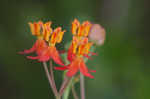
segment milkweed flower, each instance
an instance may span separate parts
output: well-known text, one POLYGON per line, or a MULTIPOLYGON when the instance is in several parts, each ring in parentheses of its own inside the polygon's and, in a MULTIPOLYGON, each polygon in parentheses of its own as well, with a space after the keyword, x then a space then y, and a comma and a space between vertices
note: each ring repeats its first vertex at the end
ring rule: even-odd
MULTIPOLYGON (((86 66, 85 62, 84 61, 84 57, 88 57, 89 59, 89 56, 88 56, 90 52, 91 51, 89 51, 91 47, 93 44, 93 43, 88 41, 88 36, 91 26, 92 26, 90 22, 86 21, 84 22, 80 25, 79 21, 76 19, 75 19, 72 24, 72 28, 71 30, 73 35, 73 39, 70 47, 68 51, 68 57, 67 57, 70 62, 71 63, 67 66, 61 67, 55 67, 55 69, 60 70, 68 70, 66 74, 66 75, 70 77, 74 76, 77 72, 79 69, 80 71, 83 75, 84 75, 88 77, 93 78, 93 76, 89 73, 90 71, 86 66)), ((94 72, 96 71, 92 71, 90 72, 94 72)))
MULTIPOLYGON (((88 42, 88 38, 86 37, 79 41, 76 37, 74 37, 72 45, 72 53, 75 55, 71 62, 68 66, 60 67, 55 67, 56 70, 68 70, 66 74, 69 78, 70 77, 74 76, 77 72, 79 69, 80 71, 83 75, 84 75, 88 77, 93 78, 93 76, 89 73, 90 71, 86 66, 85 62, 84 61, 84 55, 88 55, 89 54, 89 50, 92 45, 92 43, 90 42, 88 42)), ((96 71, 92 71, 90 72, 94 72, 96 71)))
POLYGON ((44 35, 48 34, 46 33, 51 31, 49 27, 50 27, 51 23, 52 22, 48 22, 44 24, 42 24, 44 23, 40 21, 36 23, 36 22, 33 23, 29 22, 30 30, 31 28, 32 35, 36 36, 37 38, 36 42, 33 44, 32 48, 31 48, 27 50, 25 50, 21 52, 18 53, 23 54, 27 54, 31 53, 36 52, 37 55, 40 55, 45 47, 47 47, 47 45, 45 41, 46 37, 45 39, 46 36, 44 35), (48 29, 44 29, 44 27, 46 28, 48 29))
MULTIPOLYGON (((56 48, 56 46, 55 48, 56 43, 60 43, 62 40, 65 30, 63 32, 61 28, 62 27, 59 27, 54 30, 50 29, 52 31, 50 32, 46 32, 44 37, 47 39, 44 39, 48 42, 48 46, 43 49, 41 54, 38 54, 40 55, 34 57, 30 56, 27 57, 30 59, 37 59, 42 62, 45 62, 51 59, 53 59, 56 63, 60 65, 64 65, 64 64, 61 59, 59 53, 56 48)), ((46 27, 43 29, 47 29, 46 27)))
MULTIPOLYGON (((73 35, 73 39, 75 36, 76 40, 77 38, 79 42, 85 37, 87 37, 91 28, 92 24, 88 21, 84 21, 81 25, 80 23, 76 18, 72 23, 71 31, 73 35)), ((74 52, 73 54, 72 51, 73 49, 72 48, 73 44, 72 46, 73 43, 72 43, 68 51, 68 56, 67 57, 69 61, 73 61, 72 60, 75 56, 74 52)))

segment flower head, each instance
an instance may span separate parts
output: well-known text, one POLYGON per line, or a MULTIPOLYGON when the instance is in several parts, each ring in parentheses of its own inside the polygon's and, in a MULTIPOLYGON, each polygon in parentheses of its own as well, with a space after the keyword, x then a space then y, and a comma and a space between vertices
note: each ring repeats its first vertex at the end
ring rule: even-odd
POLYGON ((88 42, 88 38, 86 38, 86 37, 81 40, 78 40, 75 36, 73 39, 72 47, 72 51, 75 56, 71 63, 70 64, 68 68, 67 76, 71 77, 71 76, 75 75, 78 70, 80 70, 80 72, 84 75, 88 77, 93 78, 93 77, 89 72, 89 71, 86 66, 84 62, 84 56, 89 54, 89 50, 92 45, 92 43, 90 42, 88 42))
POLYGON ((37 39, 35 43, 32 48, 28 49, 30 50, 25 50, 22 52, 18 52, 21 54, 28 54, 34 52, 36 52, 37 56, 27 56, 27 58, 32 59, 38 59, 38 60, 43 62, 47 61, 51 58, 57 63, 61 65, 64 65, 55 46, 56 43, 60 43, 62 40, 65 30, 63 32, 61 28, 62 27, 59 27, 54 30, 51 27, 52 22, 46 22, 44 25, 43 22, 39 21, 39 22, 35 23, 37 22, 31 23, 30 21, 29 24, 32 34, 33 35, 37 37, 37 39))
POLYGON ((70 51, 72 51, 72 52, 74 56, 74 57, 69 65, 64 67, 55 67, 55 69, 60 70, 66 70, 67 68, 67 71, 68 69, 67 76, 71 77, 75 75, 76 74, 79 69, 80 71, 80 72, 84 75, 88 77, 93 78, 93 77, 89 72, 89 71, 86 66, 84 60, 84 56, 89 54, 89 50, 92 45, 92 43, 90 42, 88 42, 88 38, 86 37, 81 40, 79 40, 75 37, 74 36, 72 43, 70 51))
POLYGON ((36 42, 34 43, 36 44, 33 44, 32 48, 28 49, 29 50, 25 50, 21 52, 18 53, 23 54, 27 54, 35 52, 39 55, 39 53, 40 55, 42 51, 46 46, 47 48, 47 45, 45 41, 47 39, 45 35, 48 34, 46 33, 51 31, 50 28, 51 22, 46 22, 48 23, 43 24, 43 22, 39 21, 40 22, 35 23, 37 22, 31 23, 30 21, 29 24, 31 31, 32 35, 36 36, 37 38, 36 42), (47 29, 44 28, 47 27, 47 29))
POLYGON ((84 21, 81 25, 80 23, 76 18, 72 23, 71 31, 73 35, 73 40, 71 45, 68 51, 68 56, 67 57, 69 61, 72 61, 75 56, 75 54, 73 52, 73 47, 77 47, 78 46, 74 45, 74 41, 75 42, 79 43, 83 41, 82 40, 86 37, 88 37, 92 24, 88 21, 84 21))
POLYGON ((48 42, 48 46, 43 49, 41 54, 35 57, 29 56, 28 57, 28 58, 33 59, 38 59, 40 61, 45 62, 52 58, 57 64, 64 65, 63 62, 62 62, 58 52, 55 46, 56 44, 61 42, 65 31, 66 30, 62 31, 61 27, 59 27, 54 30, 50 29, 52 28, 47 27, 47 25, 44 25, 44 32, 45 30, 44 35, 44 39, 48 42), (47 32, 47 31, 51 31, 52 32, 47 32))
POLYGON ((90 29, 92 25, 89 21, 84 21, 81 25, 80 23, 76 18, 72 23, 71 31, 74 36, 81 37, 87 37, 89 33, 90 29))
POLYGON ((90 47, 91 47, 93 43, 88 41, 88 37, 92 24, 88 21, 83 22, 80 26, 80 24, 78 20, 76 19, 72 22, 72 26, 71 30, 73 35, 73 39, 69 49, 68 51, 68 55, 67 58, 70 62, 71 63, 67 66, 61 67, 55 67, 55 69, 60 70, 68 70, 67 72, 67 76, 71 77, 75 75, 79 69, 80 71, 83 75, 84 75, 88 77, 93 78, 93 76, 88 72, 90 72, 86 66, 84 61, 84 57, 88 57, 89 59, 89 55, 90 51, 89 53, 90 47))

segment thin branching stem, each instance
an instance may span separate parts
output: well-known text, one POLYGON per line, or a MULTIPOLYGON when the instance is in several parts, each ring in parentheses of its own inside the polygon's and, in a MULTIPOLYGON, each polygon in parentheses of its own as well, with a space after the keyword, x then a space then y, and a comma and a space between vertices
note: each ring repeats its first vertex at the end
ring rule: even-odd
POLYGON ((57 98, 58 94, 56 87, 53 85, 55 85, 52 80, 51 76, 48 70, 47 63, 45 62, 43 62, 43 66, 47 77, 50 85, 55 96, 56 96, 57 98))
POLYGON ((65 90, 69 83, 71 78, 68 78, 67 75, 64 79, 64 80, 59 91, 60 96, 62 96, 65 90))
POLYGON ((79 99, 79 98, 75 90, 74 84, 72 84, 72 92, 74 99, 79 99))
POLYGON ((85 99, 85 86, 84 81, 84 77, 80 72, 80 87, 81 99, 85 99))
POLYGON ((50 74, 53 86, 55 90, 55 91, 57 94, 58 96, 58 90, 57 92, 56 84, 54 79, 53 68, 52 61, 50 59, 50 74))

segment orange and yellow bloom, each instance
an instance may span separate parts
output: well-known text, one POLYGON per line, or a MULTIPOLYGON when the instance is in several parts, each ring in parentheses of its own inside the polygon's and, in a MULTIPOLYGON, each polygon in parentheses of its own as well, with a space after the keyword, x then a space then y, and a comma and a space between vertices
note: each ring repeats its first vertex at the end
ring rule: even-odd
POLYGON ((51 22, 46 22, 48 23, 42 24, 44 23, 40 21, 37 23, 29 23, 29 25, 31 29, 32 35, 33 35, 37 36, 37 40, 36 42, 31 49, 27 50, 25 50, 22 52, 19 53, 22 54, 26 54, 34 52, 36 52, 37 56, 27 56, 27 58, 32 59, 37 59, 42 62, 45 62, 52 58, 57 64, 64 65, 55 46, 56 43, 60 43, 62 40, 65 30, 63 32, 61 28, 62 27, 59 27, 54 30, 52 30, 51 26, 51 22))
MULTIPOLYGON (((42 31, 43 29, 43 24, 40 20, 39 22, 35 23, 37 22, 31 23, 30 21, 29 24, 32 34, 33 35, 37 37, 37 39, 35 43, 32 47, 33 48, 31 48, 27 50, 25 50, 21 52, 18 53, 23 54, 27 54, 31 53, 36 52, 36 53, 38 56, 47 45, 43 37, 43 35, 44 35, 42 31)), ((52 22, 49 22, 44 25, 49 25, 50 27, 51 23, 52 22)))
POLYGON ((71 77, 75 75, 79 69, 80 71, 83 75, 84 75, 88 77, 93 78, 93 77, 89 72, 89 71, 86 66, 84 61, 84 57, 90 57, 87 55, 91 52, 89 52, 90 48, 91 47, 93 43, 88 41, 88 36, 91 26, 92 26, 90 22, 86 21, 85 21, 81 26, 78 20, 76 18, 72 24, 72 29, 73 39, 70 47, 68 51, 68 57, 67 57, 70 62, 71 63, 67 66, 63 67, 55 67, 55 69, 60 70, 68 70, 67 72, 67 76, 71 77))
MULTIPOLYGON (((78 39, 78 43, 79 42, 85 37, 87 37, 90 31, 92 24, 88 21, 86 21, 81 24, 80 23, 76 18, 72 23, 71 31, 73 35, 73 38, 78 39)), ((73 53, 72 52, 73 49, 72 49, 74 41, 73 41, 68 51, 68 57, 67 57, 69 61, 72 61, 73 57, 75 57, 75 54, 73 53)))
POLYGON ((36 52, 37 56, 27 56, 28 59, 36 59, 41 62, 46 62, 51 59, 53 59, 55 63, 56 63, 63 66, 64 67, 55 67, 55 69, 60 70, 67 70, 67 76, 71 77, 74 76, 80 69, 80 72, 84 75, 88 77, 93 78, 93 76, 88 72, 96 72, 94 71, 88 70, 88 69, 85 63, 84 58, 90 58, 90 55, 94 55, 94 53, 90 52, 90 49, 93 44, 93 43, 89 41, 89 34, 91 30, 92 24, 88 21, 84 21, 81 25, 80 22, 76 19, 72 22, 71 33, 72 31, 73 38, 70 46, 67 52, 67 59, 69 60, 70 64, 66 66, 64 64, 62 61, 58 51, 55 46, 56 44, 61 42, 62 41, 65 30, 61 30, 63 29, 60 27, 58 27, 53 30, 51 27, 52 22, 48 22, 44 23, 40 21, 36 23, 37 22, 32 23, 30 22, 29 24, 32 34, 33 35, 37 37, 37 39, 35 43, 32 48, 28 50, 24 50, 23 52, 20 52, 20 54, 27 54, 31 53, 36 52))
POLYGON ((61 28, 62 27, 57 27, 59 28, 56 28, 53 32, 48 34, 44 37, 48 38, 46 39, 48 43, 48 46, 45 48, 43 50, 41 54, 35 57, 29 57, 27 58, 34 59, 38 59, 40 61, 45 62, 51 59, 52 58, 56 63, 60 65, 64 65, 62 61, 61 60, 60 55, 59 57, 59 52, 57 50, 55 46, 56 43, 60 43, 62 40, 65 30, 63 32, 61 28))
POLYGON ((88 59, 90 59, 92 55, 97 55, 96 53, 90 52, 94 50, 94 44, 101 45, 104 43, 105 37, 105 29, 98 24, 93 24, 88 21, 83 21, 85 22, 81 23, 76 19, 72 22, 71 31, 72 35, 72 41, 68 42, 64 48, 67 50, 63 50, 61 51, 57 50, 56 45, 62 42, 64 34, 67 30, 63 30, 60 26, 54 29, 51 27, 52 23, 51 21, 44 23, 42 21, 34 22, 29 22, 29 25, 32 35, 36 37, 37 38, 35 42, 32 47, 32 48, 19 52, 21 54, 27 54, 34 53, 37 55, 33 56, 27 56, 28 59, 36 60, 43 63, 43 66, 47 77, 55 97, 57 98, 61 98, 63 96, 62 95, 66 96, 65 90, 70 84, 73 85, 80 80, 80 84, 81 88, 80 87, 81 94, 81 98, 85 99, 84 92, 84 76, 91 78, 95 78, 94 77, 91 73, 92 72, 96 72, 95 70, 91 70, 87 67, 86 63, 88 59), (63 75, 64 80, 59 90, 58 90, 56 86, 53 72, 53 68, 55 68, 55 70, 61 70, 65 71, 65 75, 63 75), (60 54, 63 54, 61 53, 66 53, 62 56, 65 61, 65 64, 62 60, 60 54), (53 63, 52 61, 61 66, 55 67, 57 66, 53 67, 53 63), (50 61, 48 66, 46 62, 50 61), (68 44, 70 44, 69 48, 68 44), (65 48, 68 47, 68 49, 65 48))

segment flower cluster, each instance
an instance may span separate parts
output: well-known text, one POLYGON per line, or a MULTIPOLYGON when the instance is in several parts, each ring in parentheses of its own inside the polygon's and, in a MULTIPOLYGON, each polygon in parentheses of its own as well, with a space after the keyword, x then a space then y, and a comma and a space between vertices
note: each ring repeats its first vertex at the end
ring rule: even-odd
POLYGON ((81 24, 79 22, 76 18, 72 23, 72 28, 71 30, 73 35, 73 39, 71 43, 70 47, 68 51, 68 57, 67 57, 70 62, 71 63, 67 66, 63 67, 55 67, 55 69, 62 70, 68 70, 67 75, 67 76, 71 77, 76 74, 77 71, 80 70, 80 72, 84 75, 88 77, 93 78, 93 77, 89 72, 89 71, 86 66, 84 61, 84 57, 91 57, 88 54, 90 53, 89 50, 93 43, 88 41, 88 35, 90 31, 92 24, 90 22, 86 21, 81 24))
POLYGON ((93 44, 94 43, 89 40, 89 34, 91 30, 92 26, 92 24, 88 21, 84 21, 81 25, 80 23, 76 18, 72 23, 71 31, 73 36, 72 39, 70 46, 68 49, 67 54, 67 58, 70 63, 66 65, 61 59, 60 54, 56 47, 55 46, 56 44, 61 42, 63 38, 64 32, 66 32, 66 30, 62 30, 62 28, 60 27, 55 28, 57 29, 52 29, 51 26, 52 22, 48 22, 44 23, 40 21, 38 22, 31 23, 31 21, 29 24, 32 34, 33 35, 37 37, 37 39, 34 45, 29 49, 18 53, 23 54, 27 54, 35 52, 37 56, 27 56, 28 59, 33 59, 37 60, 41 62, 46 62, 51 59, 53 59, 54 62, 64 67, 55 67, 56 70, 67 70, 66 76, 70 77, 74 76, 80 69, 80 71, 83 75, 88 77, 93 78, 93 76, 88 72, 94 72, 96 71, 89 70, 86 65, 84 59, 85 58, 90 58, 90 56, 96 54, 91 52, 90 53, 90 49, 93 44))
POLYGON ((37 56, 27 56, 27 58, 32 59, 37 59, 42 62, 45 62, 52 58, 56 63, 60 65, 64 65, 64 63, 63 63, 55 46, 56 43, 60 43, 62 40, 65 30, 63 32, 61 28, 62 27, 57 27, 57 28, 53 30, 51 27, 52 22, 46 22, 44 25, 44 23, 40 21, 36 23, 29 23, 29 24, 32 34, 33 35, 37 37, 37 39, 35 43, 32 48, 28 50, 24 50, 24 51, 19 53, 24 54, 26 54, 34 52, 36 52, 37 56))

